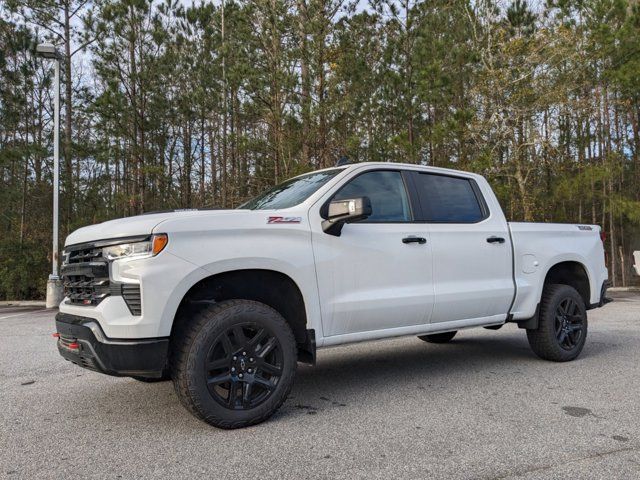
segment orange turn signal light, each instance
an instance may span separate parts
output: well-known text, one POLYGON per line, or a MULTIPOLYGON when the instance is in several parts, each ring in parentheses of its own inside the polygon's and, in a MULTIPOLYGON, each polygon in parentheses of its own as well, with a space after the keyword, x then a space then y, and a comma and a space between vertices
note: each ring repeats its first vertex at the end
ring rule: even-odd
POLYGON ((152 238, 152 252, 154 256, 158 254, 165 248, 168 243, 168 234, 155 234, 152 238))

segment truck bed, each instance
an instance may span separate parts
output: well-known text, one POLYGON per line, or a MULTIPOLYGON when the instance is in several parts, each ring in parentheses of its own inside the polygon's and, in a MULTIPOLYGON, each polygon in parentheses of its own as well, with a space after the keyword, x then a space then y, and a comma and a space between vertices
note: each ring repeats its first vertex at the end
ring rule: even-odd
POLYGON ((582 265, 589 280, 589 301, 587 307, 599 301, 602 286, 607 279, 607 271, 605 266, 600 227, 596 225, 516 222, 508 222, 512 240, 514 265, 514 278, 516 286, 516 292, 511 311, 514 320, 529 318, 534 315, 540 298, 545 277, 552 266, 562 262, 576 262, 582 265))

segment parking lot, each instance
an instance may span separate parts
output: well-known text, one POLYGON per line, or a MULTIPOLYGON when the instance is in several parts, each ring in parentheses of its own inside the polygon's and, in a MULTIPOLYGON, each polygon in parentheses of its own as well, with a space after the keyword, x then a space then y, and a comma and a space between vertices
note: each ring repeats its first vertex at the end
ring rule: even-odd
POLYGON ((524 331, 511 324, 498 331, 478 329, 461 332, 449 345, 430 345, 412 337, 320 350, 316 367, 300 366, 293 391, 281 410, 268 422, 243 430, 221 431, 196 420, 179 405, 171 383, 144 384, 131 379, 110 377, 80 369, 59 357, 51 334, 54 330, 53 311, 13 308, 0 309, 0 478, 66 478, 72 476, 103 478, 289 478, 640 478, 640 296, 619 293, 614 303, 590 313, 588 342, 579 360, 561 365, 536 359, 529 349, 524 331))

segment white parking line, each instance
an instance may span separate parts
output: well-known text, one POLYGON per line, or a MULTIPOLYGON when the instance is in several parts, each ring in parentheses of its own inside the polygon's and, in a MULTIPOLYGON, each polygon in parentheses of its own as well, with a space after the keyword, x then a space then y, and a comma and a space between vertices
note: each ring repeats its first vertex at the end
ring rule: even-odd
POLYGON ((6 316, 0 317, 0 320, 2 320, 28 315, 32 315, 40 313, 48 313, 48 314, 52 313, 52 310, 49 310, 46 309, 42 310, 38 310, 20 313, 10 315, 6 316))

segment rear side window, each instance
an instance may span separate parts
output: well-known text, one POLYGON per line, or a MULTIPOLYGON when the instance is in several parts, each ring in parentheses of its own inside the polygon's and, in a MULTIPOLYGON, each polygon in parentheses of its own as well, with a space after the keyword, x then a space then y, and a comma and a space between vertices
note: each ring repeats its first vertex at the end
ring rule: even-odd
POLYGON ((417 173, 414 178, 421 208, 426 221, 434 223, 473 223, 481 221, 485 216, 473 186, 470 179, 423 173, 417 173))
POLYGON ((366 196, 371 200, 372 210, 372 215, 367 218, 366 222, 411 222, 411 214, 408 197, 400 171, 372 171, 361 174, 348 183, 334 196, 332 200, 342 200, 366 196))

